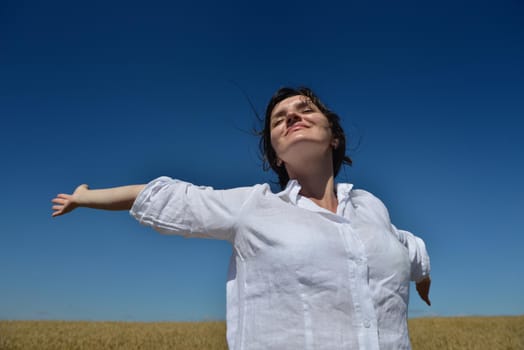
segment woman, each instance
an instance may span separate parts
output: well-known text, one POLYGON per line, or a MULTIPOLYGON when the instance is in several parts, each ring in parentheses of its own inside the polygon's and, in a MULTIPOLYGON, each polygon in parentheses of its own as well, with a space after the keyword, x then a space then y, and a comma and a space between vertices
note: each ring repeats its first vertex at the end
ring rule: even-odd
POLYGON ((283 88, 277 91, 267 106, 260 146, 269 165, 278 175, 283 191, 273 194, 267 184, 224 190, 216 190, 161 176, 148 184, 95 190, 81 184, 72 195, 60 194, 53 200, 53 216, 62 215, 80 206, 114 210, 129 210, 142 223, 153 227, 161 233, 229 240, 233 248, 227 284, 227 338, 230 349, 410 349, 407 325, 407 309, 410 279, 416 281, 419 294, 429 306, 429 258, 422 240, 405 231, 398 230, 391 224, 387 210, 381 201, 368 192, 353 189, 351 184, 335 184, 334 180, 342 164, 352 162, 345 154, 345 137, 337 115, 328 109, 311 90, 283 88))

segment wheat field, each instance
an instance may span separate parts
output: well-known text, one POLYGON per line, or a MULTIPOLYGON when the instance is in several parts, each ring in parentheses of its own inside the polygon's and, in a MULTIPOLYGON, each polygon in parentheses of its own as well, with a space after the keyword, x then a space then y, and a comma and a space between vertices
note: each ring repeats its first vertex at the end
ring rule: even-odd
MULTIPOLYGON (((196 349, 227 349, 224 322, 166 322, 150 323, 128 322, 90 322, 56 321, 0 321, 0 350, 77 350, 98 349, 102 350, 175 349, 189 350, 196 349)), ((413 350, 524 350, 524 316, 512 317, 471 317, 449 318, 431 318, 409 319, 409 326, 413 350)))

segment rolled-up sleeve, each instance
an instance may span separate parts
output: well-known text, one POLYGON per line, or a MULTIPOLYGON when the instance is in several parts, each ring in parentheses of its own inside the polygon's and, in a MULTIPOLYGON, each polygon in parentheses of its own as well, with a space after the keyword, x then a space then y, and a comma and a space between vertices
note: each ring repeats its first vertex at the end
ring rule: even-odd
POLYGON ((396 234, 399 240, 408 250, 411 266, 411 280, 417 282, 429 276, 430 272, 430 259, 424 241, 420 238, 407 231, 397 229, 394 225, 392 225, 394 233, 396 234))
POLYGON ((142 224, 152 227, 159 232, 165 234, 175 234, 187 237, 196 237, 222 239, 233 241, 234 227, 237 220, 237 216, 242 206, 252 192, 252 188, 246 187, 227 190, 216 190, 211 187, 197 186, 190 183, 166 177, 160 177, 148 183, 136 199, 129 213, 142 224))

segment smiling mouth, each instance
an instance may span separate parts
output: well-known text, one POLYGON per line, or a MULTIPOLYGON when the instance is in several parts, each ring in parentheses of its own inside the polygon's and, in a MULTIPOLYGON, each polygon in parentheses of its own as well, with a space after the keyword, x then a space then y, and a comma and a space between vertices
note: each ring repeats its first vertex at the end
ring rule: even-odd
POLYGON ((306 128, 306 126, 301 124, 297 125, 294 125, 289 128, 288 127, 287 134, 288 134, 301 129, 306 128))

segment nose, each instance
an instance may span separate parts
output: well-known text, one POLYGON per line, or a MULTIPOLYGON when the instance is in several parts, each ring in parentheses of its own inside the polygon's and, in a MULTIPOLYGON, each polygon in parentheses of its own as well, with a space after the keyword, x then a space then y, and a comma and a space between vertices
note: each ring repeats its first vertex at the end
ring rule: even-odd
POLYGON ((301 118, 299 114, 293 111, 290 111, 286 116, 286 124, 288 128, 297 122, 300 121, 301 118))

